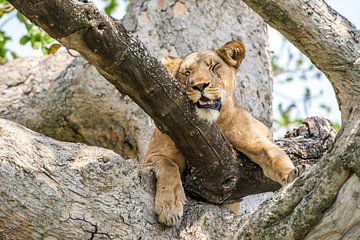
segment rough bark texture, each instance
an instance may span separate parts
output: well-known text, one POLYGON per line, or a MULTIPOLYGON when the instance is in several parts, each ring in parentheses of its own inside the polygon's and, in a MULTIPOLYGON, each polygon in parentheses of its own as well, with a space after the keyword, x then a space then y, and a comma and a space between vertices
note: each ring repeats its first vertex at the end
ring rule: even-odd
POLYGON ((120 93, 98 73, 96 69, 80 57, 75 58, 66 53, 47 56, 20 58, 0 67, 1 74, 0 79, 0 117, 17 122, 33 130, 62 141, 80 142, 113 150, 125 158, 142 159, 145 153, 152 131, 152 122, 149 116, 130 99, 120 93))
POLYGON ((122 21, 125 28, 132 33, 136 34, 145 45, 152 55, 160 59, 166 55, 182 57, 191 52, 207 49, 215 49, 233 39, 240 39, 245 43, 246 51, 246 57, 239 70, 237 87, 235 91, 235 96, 244 107, 267 126, 271 127, 272 104, 271 106, 272 84, 270 69, 271 64, 267 44, 267 27, 261 18, 247 7, 243 2, 238 0, 222 1, 199 1, 195 0, 185 1, 170 0, 162 1, 154 1, 138 0, 132 2, 126 15, 122 21))
POLYGON ((187 188, 195 194, 215 203, 220 203, 236 200, 240 197, 263 191, 277 189, 278 185, 263 177, 260 170, 250 170, 243 166, 247 161, 238 159, 234 150, 215 124, 210 125, 196 118, 193 108, 186 96, 181 92, 178 84, 146 50, 136 39, 128 35, 122 25, 100 12, 92 3, 84 1, 19 1, 14 0, 10 2, 21 12, 47 31, 52 36, 57 39, 67 47, 75 49, 85 57, 121 92, 128 95, 151 116, 160 129, 171 136, 187 159, 190 173, 187 178, 187 188), (208 176, 218 176, 214 178, 208 176))
POLYGON ((292 130, 287 132, 283 138, 279 140, 276 140, 276 143, 282 147, 296 165, 304 164, 308 164, 312 165, 316 164, 326 151, 330 149, 334 142, 336 134, 331 125, 327 120, 321 117, 311 117, 303 120, 303 123, 298 127, 292 130))
MULTIPOLYGON (((329 226, 335 222, 344 223, 339 219, 356 219, 355 222, 347 222, 340 234, 343 239, 347 236, 353 238, 358 231, 358 212, 351 203, 352 209, 335 216, 330 207, 336 208, 334 201, 341 188, 345 188, 349 180, 360 176, 360 77, 358 32, 350 22, 330 8, 324 1, 317 0, 307 1, 243 0, 264 18, 268 23, 286 36, 289 40, 309 57, 328 77, 334 88, 338 99, 342 115, 342 129, 338 135, 335 144, 319 162, 309 172, 278 194, 270 201, 260 207, 238 233, 238 239, 303 239, 308 233, 308 239, 318 239, 314 237, 326 236, 324 232, 320 232, 320 226, 329 226), (355 172, 357 176, 349 178, 355 172)), ((339 232, 329 232, 327 237, 331 239, 337 239, 339 232)), ((353 201, 358 201, 357 193, 353 201)))
POLYGON ((324 216, 316 226, 306 235, 305 240, 320 239, 347 239, 345 240, 359 239, 360 233, 360 209, 359 205, 360 199, 359 188, 360 184, 359 177, 353 174, 339 190, 337 199, 332 205, 324 214, 324 216))
MULTIPOLYGON (((251 205, 253 200, 243 200, 241 213, 234 215, 222 206, 218 206, 189 199, 181 224, 171 228, 159 225, 153 212, 154 184, 153 178, 147 169, 142 169, 136 161, 124 159, 110 150, 73 143, 69 143, 57 141, 6 120, 0 119, 0 195, 0 239, 15 239, 19 240, 42 239, 156 239, 232 239, 236 231, 245 223, 247 219, 252 218, 251 211, 258 206, 251 205)), ((318 137, 326 136, 325 141, 331 139, 332 133, 327 122, 320 119, 309 119, 310 122, 316 122, 321 124, 309 128, 309 132, 329 132, 318 137)), ((339 201, 354 205, 357 199, 347 197, 348 191, 345 190, 339 194, 339 201)), ((307 138, 307 134, 289 138, 287 142, 295 141, 294 147, 299 137, 307 138)), ((356 181, 347 186, 356 191, 356 181)), ((304 159, 307 153, 301 151, 299 156, 304 159)), ((349 223, 358 220, 354 217, 349 223)), ((329 220, 334 217, 329 213, 329 220)))

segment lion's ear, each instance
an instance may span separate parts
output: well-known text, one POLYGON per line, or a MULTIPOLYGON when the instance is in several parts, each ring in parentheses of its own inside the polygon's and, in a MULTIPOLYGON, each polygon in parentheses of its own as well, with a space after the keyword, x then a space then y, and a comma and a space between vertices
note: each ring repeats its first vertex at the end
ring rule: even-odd
POLYGON ((180 65, 182 61, 182 59, 173 57, 171 56, 167 56, 162 59, 161 63, 168 69, 169 73, 175 77, 180 67, 180 65))
POLYGON ((232 41, 228 42, 221 47, 217 50, 216 49, 217 54, 229 65, 232 66, 237 69, 240 65, 245 56, 245 48, 242 42, 237 40, 232 41))

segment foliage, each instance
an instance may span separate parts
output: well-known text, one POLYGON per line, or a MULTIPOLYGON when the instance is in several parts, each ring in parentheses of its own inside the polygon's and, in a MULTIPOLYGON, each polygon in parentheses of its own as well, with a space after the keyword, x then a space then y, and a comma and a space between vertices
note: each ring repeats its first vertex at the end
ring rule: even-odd
POLYGON ((48 52, 49 48, 47 47, 50 43, 54 42, 54 39, 52 38, 45 32, 43 30, 32 23, 24 16, 18 12, 16 15, 18 19, 21 23, 23 23, 27 30, 27 32, 22 36, 20 40, 20 44, 23 45, 30 44, 33 49, 41 49, 43 53, 44 54, 48 54, 48 52))
POLYGON ((106 14, 110 15, 115 11, 118 6, 117 0, 104 0, 105 2, 109 2, 108 3, 104 10, 106 14))
MULTIPOLYGON (((274 96, 278 97, 282 99, 274 108, 274 112, 275 112, 273 121, 274 125, 274 130, 278 132, 290 129, 300 124, 305 117, 309 116, 309 110, 313 105, 316 102, 317 115, 329 116, 335 109, 326 102, 326 98, 324 96, 324 88, 318 89, 312 87, 316 81, 325 81, 325 78, 321 72, 300 52, 290 45, 290 44, 287 40, 283 38, 280 50, 272 56, 272 66, 274 77, 274 85, 278 86, 274 89, 274 96), (292 89, 294 92, 280 92, 276 89, 282 86, 286 89, 292 89), (299 85, 302 87, 284 87, 284 85, 299 85), (302 92, 300 99, 294 96, 296 95, 300 95, 296 92, 302 92), (300 81, 308 84, 294 84, 300 82, 300 81)), ((333 123, 333 126, 337 131, 340 127, 339 123, 333 123)))
MULTIPOLYGON (((8 49, 7 47, 7 43, 12 39, 11 36, 7 35, 6 32, 2 31, 1 30, 3 24, 0 25, 0 64, 2 64, 6 62, 8 54, 9 53, 11 54, 13 58, 16 58, 17 56, 15 52, 8 49)), ((0 0, 0 18, 6 14, 14 10, 14 8, 5 0, 0 0)))
POLYGON ((2 31, 0 31, 0 64, 2 64, 6 62, 7 58, 7 53, 10 52, 13 57, 14 58, 18 57, 17 56, 15 52, 9 50, 6 46, 7 42, 12 39, 11 38, 11 37, 6 35, 6 33, 2 31))
MULTIPOLYGON (((4 0, 0 0, 0 64, 3 64, 8 61, 17 57, 17 53, 13 50, 12 51, 8 45, 8 43, 14 38, 1 29, 10 22, 15 19, 24 26, 25 31, 19 41, 20 44, 29 46, 33 49, 37 49, 41 50, 43 54, 50 54, 56 52, 60 45, 57 43, 45 32, 40 28, 36 26, 32 23, 24 16, 16 11, 8 1, 4 0)), ((113 14, 116 9, 118 8, 120 0, 100 0, 104 3, 104 11, 109 15, 113 14)), ((125 4, 130 4, 131 0, 121 0, 125 4)))

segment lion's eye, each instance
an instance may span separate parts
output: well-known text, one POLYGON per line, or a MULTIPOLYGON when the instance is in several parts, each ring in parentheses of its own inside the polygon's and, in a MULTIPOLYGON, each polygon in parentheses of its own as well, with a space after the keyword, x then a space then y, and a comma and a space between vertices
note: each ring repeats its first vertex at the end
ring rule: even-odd
POLYGON ((209 70, 214 71, 215 71, 218 66, 220 66, 220 63, 218 62, 213 63, 210 67, 209 65, 209 70))
POLYGON ((188 69, 184 74, 184 75, 189 76, 190 75, 190 71, 188 69))

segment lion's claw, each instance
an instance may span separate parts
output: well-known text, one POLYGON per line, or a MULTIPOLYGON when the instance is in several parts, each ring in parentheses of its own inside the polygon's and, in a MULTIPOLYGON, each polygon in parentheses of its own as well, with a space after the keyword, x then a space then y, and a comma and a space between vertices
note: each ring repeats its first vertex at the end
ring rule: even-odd
POLYGON ((284 176, 283 177, 281 183, 283 186, 288 184, 295 180, 297 178, 301 176, 302 174, 310 169, 311 165, 307 164, 300 164, 302 165, 297 165, 290 173, 284 176))
POLYGON ((158 221, 168 226, 173 226, 179 222, 183 214, 183 207, 185 203, 186 199, 182 186, 178 186, 174 188, 167 187, 160 190, 156 192, 155 207, 155 212, 158 216, 158 221))

